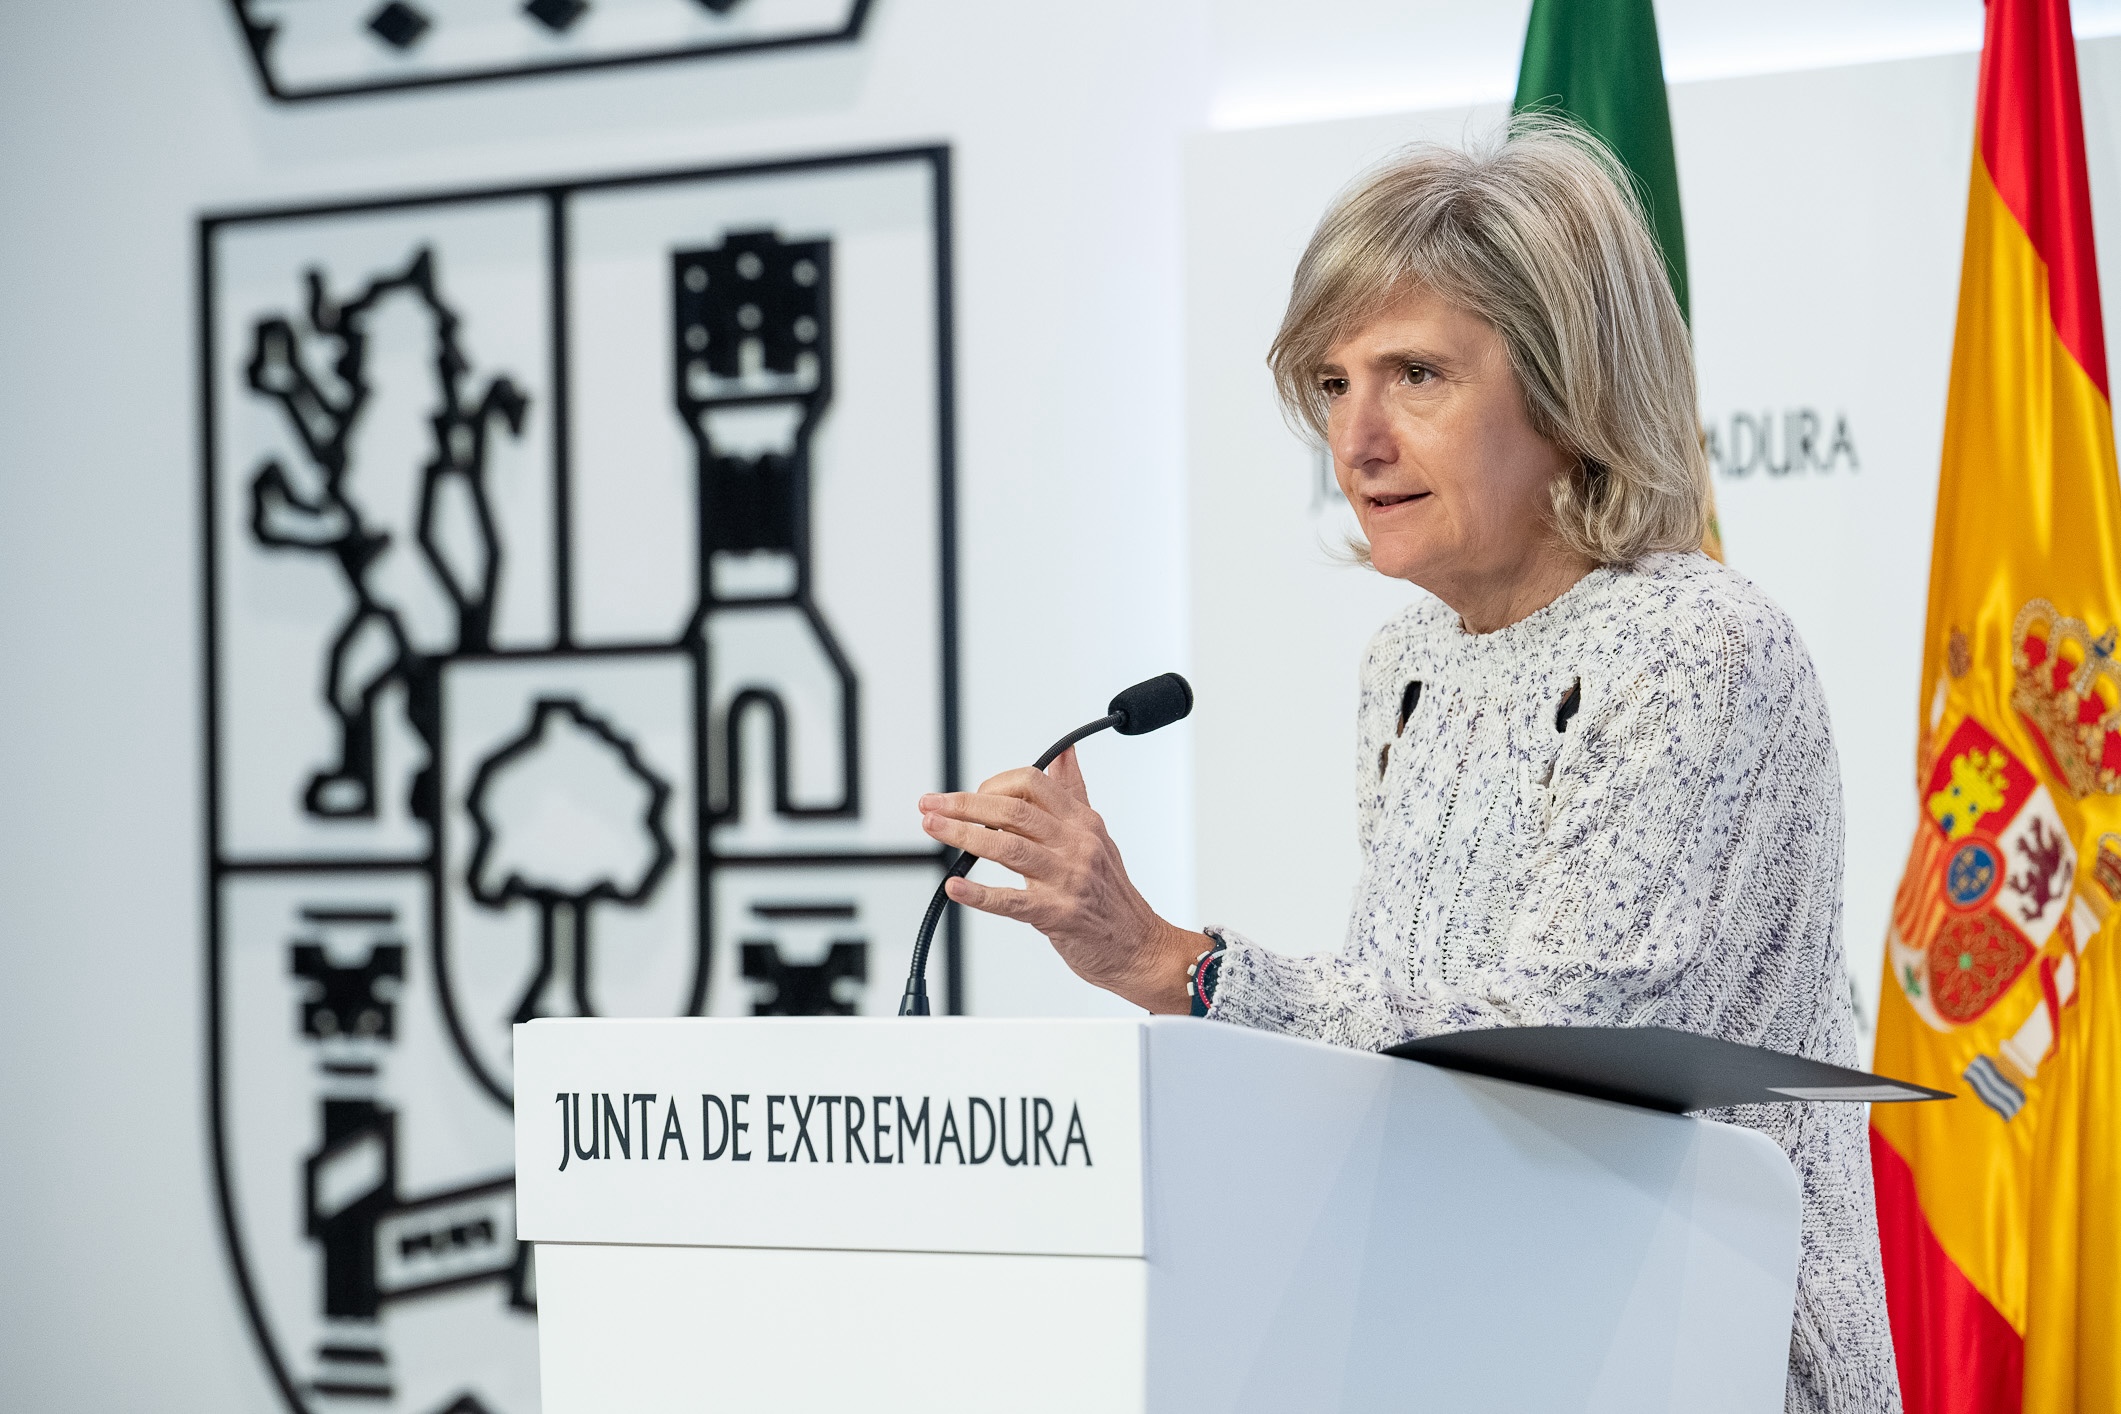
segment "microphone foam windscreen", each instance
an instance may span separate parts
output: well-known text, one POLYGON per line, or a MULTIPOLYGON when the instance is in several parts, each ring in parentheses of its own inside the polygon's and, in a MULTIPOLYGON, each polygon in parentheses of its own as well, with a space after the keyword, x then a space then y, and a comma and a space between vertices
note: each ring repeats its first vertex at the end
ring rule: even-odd
POLYGON ((1177 673, 1166 673, 1125 689, 1108 703, 1108 712, 1120 715, 1122 719, 1113 728, 1122 735, 1136 735, 1154 731, 1186 717, 1193 707, 1193 692, 1187 681, 1177 673))

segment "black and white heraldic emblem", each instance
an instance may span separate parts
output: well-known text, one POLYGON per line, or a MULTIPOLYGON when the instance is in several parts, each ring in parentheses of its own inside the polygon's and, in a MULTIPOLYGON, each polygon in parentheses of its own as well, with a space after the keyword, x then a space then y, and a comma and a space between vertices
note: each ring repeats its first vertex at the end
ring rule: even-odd
MULTIPOLYGON (((201 221, 211 1104, 221 1201, 239 1284, 273 1373, 293 1409, 522 1414, 537 1409, 534 1263, 514 1238, 510 1027, 545 1017, 892 1013, 915 922, 944 865, 910 802, 956 781, 947 152, 918 148, 748 167, 212 216, 201 221)), ((942 959, 953 1011, 962 992, 954 935, 942 959)))

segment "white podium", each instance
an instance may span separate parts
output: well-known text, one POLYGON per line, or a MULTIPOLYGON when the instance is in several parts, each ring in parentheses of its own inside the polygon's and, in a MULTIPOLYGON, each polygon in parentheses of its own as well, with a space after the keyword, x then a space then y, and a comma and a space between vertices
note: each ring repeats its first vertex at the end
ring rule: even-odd
POLYGON ((1799 1186, 1780 1149, 1753 1132, 1190 1019, 1134 1021, 826 1020, 537 1021, 515 1030, 518 1225, 536 1249, 544 1414, 674 1414, 678 1411, 1382 1411, 1781 1411, 1798 1247, 1799 1186))

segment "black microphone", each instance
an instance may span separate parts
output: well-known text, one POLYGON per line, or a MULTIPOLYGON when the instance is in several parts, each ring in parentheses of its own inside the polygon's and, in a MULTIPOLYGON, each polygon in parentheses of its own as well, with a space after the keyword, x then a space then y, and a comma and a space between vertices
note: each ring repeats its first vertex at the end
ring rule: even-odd
MULTIPOLYGON (((1044 770, 1062 753, 1081 740, 1111 727, 1122 735, 1139 735, 1154 731, 1186 717, 1193 707, 1193 689, 1178 673, 1166 673, 1123 690, 1109 702, 1107 715, 1081 726, 1058 740, 1034 764, 1034 769, 1044 770)), ((925 983, 925 970, 933 935, 949 900, 946 890, 948 879, 967 875, 978 859, 968 851, 961 851, 932 896, 916 939, 908 978, 899 1009, 899 1016, 929 1016, 930 1006, 925 983)))

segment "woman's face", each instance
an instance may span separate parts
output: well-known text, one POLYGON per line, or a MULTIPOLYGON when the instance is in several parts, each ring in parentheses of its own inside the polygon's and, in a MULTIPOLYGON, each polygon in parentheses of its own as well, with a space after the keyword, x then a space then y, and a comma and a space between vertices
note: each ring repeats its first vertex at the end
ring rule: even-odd
POLYGON ((1377 571, 1414 582, 1466 613, 1468 606, 1511 596, 1508 589, 1557 547, 1548 522, 1551 483, 1570 469, 1572 460, 1533 431, 1503 338, 1483 320, 1417 288, 1331 349, 1319 375, 1328 403, 1328 438, 1340 486, 1358 519, 1377 571))

